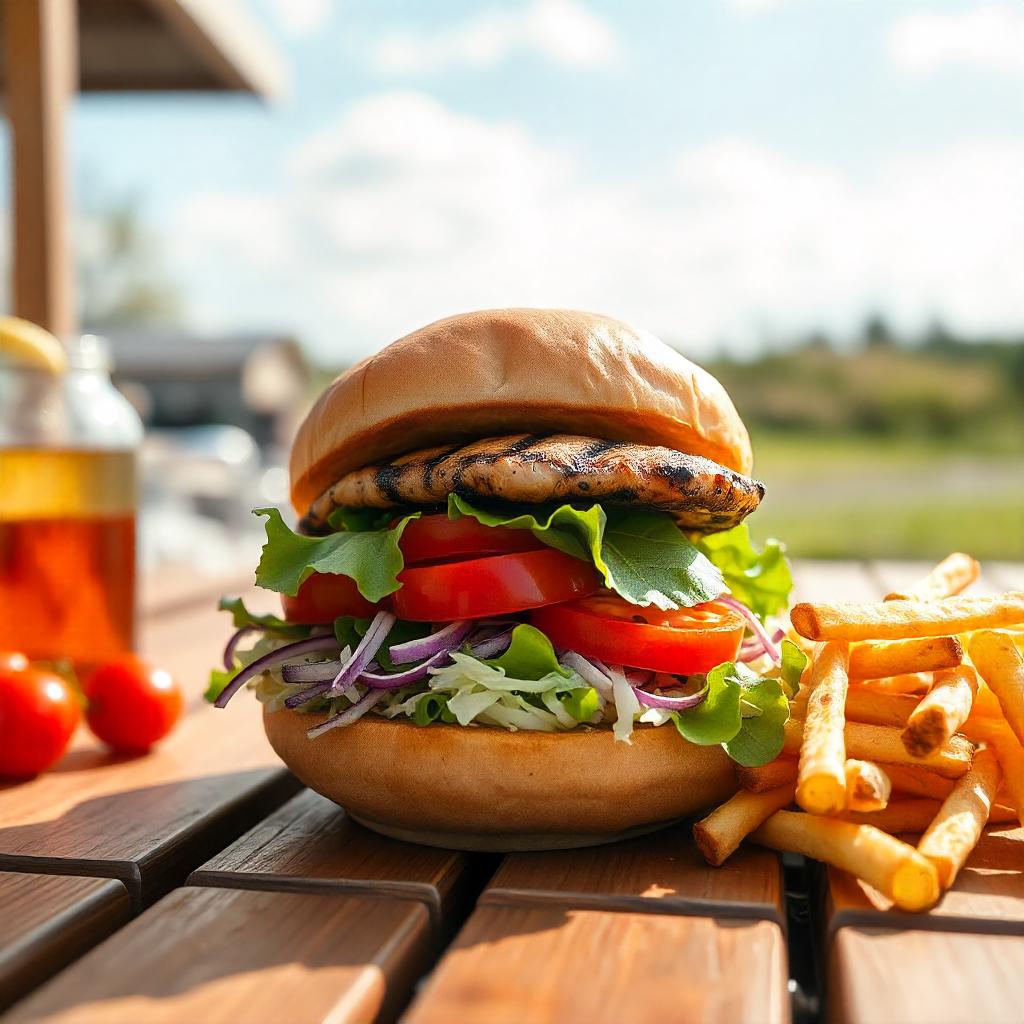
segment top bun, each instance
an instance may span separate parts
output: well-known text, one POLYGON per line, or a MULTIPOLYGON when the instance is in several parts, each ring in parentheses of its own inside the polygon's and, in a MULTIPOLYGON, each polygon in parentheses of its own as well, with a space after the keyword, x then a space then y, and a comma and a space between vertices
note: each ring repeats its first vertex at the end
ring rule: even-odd
POLYGON ((565 432, 603 439, 657 445, 705 457, 746 475, 752 468, 749 434, 724 388, 714 377, 650 334, 605 316, 571 310, 503 309, 463 314, 438 321, 399 339, 340 375, 320 397, 298 430, 290 461, 292 503, 300 514, 344 474, 383 459, 433 445, 517 432, 565 432))

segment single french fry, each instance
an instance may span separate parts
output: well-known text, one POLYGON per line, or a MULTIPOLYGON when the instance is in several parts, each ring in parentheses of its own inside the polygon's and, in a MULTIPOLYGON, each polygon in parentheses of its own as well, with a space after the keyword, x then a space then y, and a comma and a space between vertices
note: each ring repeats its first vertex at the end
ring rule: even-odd
POLYGON ((976 754, 971 770, 958 782, 918 844, 918 851, 935 865, 943 889, 950 886, 976 845, 988 820, 992 804, 1001 780, 1000 765, 993 751, 985 747, 976 754))
POLYGON ((850 679, 875 679, 914 673, 935 671, 959 665, 963 659, 963 646, 955 635, 883 642, 866 642, 851 648, 849 670, 850 679))
MULTIPOLYGON (((860 824, 868 824, 890 834, 910 833, 921 834, 925 832, 937 816, 943 804, 942 800, 923 798, 891 800, 884 809, 876 812, 859 812, 847 811, 841 816, 842 820, 860 824)), ((993 803, 989 819, 989 824, 1003 824, 1016 822, 1016 811, 1004 805, 993 803)))
POLYGON ((827 604, 798 603, 791 611, 791 622, 795 630, 808 639, 819 641, 841 641, 890 640, 953 635, 976 630, 997 628, 1024 623, 1024 592, 1011 592, 997 597, 952 597, 934 601, 906 600, 873 603, 827 604))
MULTIPOLYGON (((913 765, 930 770, 948 778, 959 778, 969 770, 974 747, 970 741, 960 735, 952 737, 947 743, 925 758, 915 758, 907 752, 902 743, 898 729, 861 723, 847 722, 844 733, 846 751, 849 756, 884 764, 913 765)), ((784 749, 790 755, 800 750, 804 724, 798 719, 791 719, 786 723, 784 749)))
POLYGON ((921 696, 930 689, 933 682, 933 673, 925 672, 923 673, 910 673, 875 679, 859 680, 850 685, 862 686, 878 693, 899 694, 905 694, 921 696))
POLYGON ((893 592, 886 595, 885 600, 908 599, 934 600, 952 596, 958 594, 980 577, 980 565, 972 556, 959 552, 953 552, 939 563, 922 579, 916 582, 904 592, 893 592))
POLYGON ((742 789, 752 793, 762 793, 795 782, 797 777, 797 760, 790 757, 780 757, 765 765, 753 767, 748 767, 736 764, 734 769, 738 783, 742 789))
POLYGON ((799 853, 850 872, 863 880, 886 896, 902 909, 913 911, 925 910, 937 901, 940 892, 936 867, 910 846, 870 825, 860 825, 820 816, 781 810, 776 812, 750 836, 753 841, 774 849, 799 853))
POLYGON ((965 724, 964 728, 974 740, 981 742, 992 748, 1002 769, 1006 801, 1012 806, 1017 813, 1020 824, 1024 826, 1024 747, 1004 720, 980 720, 965 724))
POLYGON ((708 863, 717 868, 738 848, 742 840, 774 813, 792 802, 795 789, 793 782, 772 790, 755 794, 742 790, 693 826, 693 836, 698 848, 708 863))
POLYGON ((892 784, 893 790, 904 798, 908 796, 928 798, 942 802, 952 791, 955 781, 916 766, 888 764, 886 770, 892 784))
POLYGON ((846 809, 868 812, 881 810, 887 805, 891 792, 891 782, 886 772, 875 763, 857 759, 847 759, 846 764, 846 809))
POLYGON ((977 675, 970 665, 961 665, 956 668, 938 673, 933 687, 911 712, 901 738, 908 752, 917 757, 926 756, 951 738, 966 721, 970 713, 977 690, 977 675))
POLYGON ((880 692, 867 684, 851 684, 848 690, 846 705, 846 720, 893 727, 903 727, 919 703, 919 697, 911 694, 880 692))
POLYGON ((849 650, 845 643, 828 643, 819 652, 813 664, 808 684, 808 696, 799 761, 796 800, 809 813, 826 814, 838 812, 845 806, 846 788, 844 731, 846 694, 848 683, 847 669, 849 650))
POLYGON ((971 660, 997 699, 1006 720, 1020 742, 1024 744, 1024 657, 1009 634, 995 631, 981 631, 970 637, 969 648, 971 660))

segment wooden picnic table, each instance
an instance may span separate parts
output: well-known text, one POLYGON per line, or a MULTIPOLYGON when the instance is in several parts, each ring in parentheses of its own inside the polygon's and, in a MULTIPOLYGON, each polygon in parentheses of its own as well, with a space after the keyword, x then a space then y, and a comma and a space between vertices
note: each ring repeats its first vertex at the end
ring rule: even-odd
MULTIPOLYGON (((54 772, 0 789, 0 1002, 11 1021, 139 1022, 407 1020, 410 1024, 632 1021, 783 1022, 1007 1022, 1024 1020, 1024 829, 991 828, 953 888, 929 915, 898 914, 879 906, 850 876, 759 848, 744 847, 719 870, 704 866, 682 826, 609 847, 499 857, 437 850, 390 841, 356 826, 342 810, 300 786, 272 755, 261 731, 257 702, 240 698, 224 713, 202 706, 199 695, 228 629, 213 608, 218 590, 248 590, 244 581, 201 581, 185 573, 166 573, 143 586, 142 631, 145 652, 177 673, 192 697, 186 720, 155 753, 134 760, 109 756, 83 733, 54 772)), ((803 563, 797 565, 798 597, 876 598, 923 574, 918 563, 803 563)), ((980 590, 1024 589, 1024 565, 987 565, 980 590)))

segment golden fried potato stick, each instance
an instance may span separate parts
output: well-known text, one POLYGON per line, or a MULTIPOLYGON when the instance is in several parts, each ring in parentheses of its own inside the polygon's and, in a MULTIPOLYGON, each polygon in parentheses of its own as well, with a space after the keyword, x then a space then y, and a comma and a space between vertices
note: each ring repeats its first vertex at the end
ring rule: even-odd
POLYGON ((925 798, 936 800, 940 803, 951 793, 955 784, 954 780, 916 766, 888 764, 886 770, 895 792, 903 799, 908 796, 925 798))
POLYGON ((846 720, 893 727, 903 727, 920 701, 917 695, 879 691, 868 684, 851 684, 848 690, 846 705, 846 720))
POLYGON ((997 628, 1024 623, 1024 592, 1012 592, 996 597, 952 597, 934 601, 906 600, 872 603, 826 604, 799 603, 791 610, 791 622, 795 630, 806 638, 817 641, 841 641, 890 640, 952 635, 976 630, 997 628))
MULTIPOLYGON (((914 798, 910 799, 894 799, 882 810, 868 813, 848 811, 841 816, 842 820, 858 824, 868 824, 890 834, 910 833, 921 834, 927 830, 940 811, 943 801, 929 798, 914 798)), ((1016 811, 1003 805, 993 803, 989 819, 990 824, 1006 824, 1016 822, 1016 811)))
POLYGON ((756 794, 742 790, 693 826, 693 836, 699 850, 710 865, 718 867, 738 848, 743 839, 766 820, 769 816, 792 802, 795 788, 793 782, 774 789, 756 794))
POLYGON ((1024 826, 1024 746, 1018 740, 1004 719, 979 719, 965 723, 964 732, 976 741, 983 742, 993 750, 1003 772, 1005 799, 1017 812, 1019 822, 1024 826))
POLYGON ((849 652, 846 643, 828 643, 818 653, 813 663, 807 687, 808 695, 799 760, 796 800, 806 811, 816 814, 836 813, 845 807, 846 787, 844 728, 846 695, 848 683, 847 668, 849 652))
POLYGON ((736 764, 734 770, 739 786, 746 791, 754 793, 762 793, 790 783, 795 784, 797 776, 797 759, 790 757, 779 757, 763 766, 749 767, 736 764))
POLYGON ((910 673, 876 679, 857 680, 852 685, 868 687, 878 693, 915 695, 919 697, 929 690, 933 682, 933 673, 910 673))
POLYGON ((891 792, 891 781, 885 771, 873 762, 849 758, 846 762, 846 808, 853 811, 872 812, 879 811, 887 805, 891 792))
POLYGON ((915 639, 881 642, 867 642, 851 647, 849 672, 850 680, 876 679, 937 670, 954 667, 963 661, 963 647, 956 636, 939 636, 915 639))
POLYGON ((1012 636, 1008 633, 986 630, 975 634, 970 638, 969 649, 971 660, 997 699, 1007 722, 1020 742, 1024 744, 1024 656, 1017 647, 1012 636))
POLYGON ((950 887, 976 845, 989 818, 992 804, 1001 780, 1001 769, 994 752, 986 747, 976 754, 970 772, 958 781, 953 791, 943 804, 938 814, 918 843, 918 851, 936 866, 942 888, 950 887))
MULTIPOLYGON (((959 778, 969 770, 974 748, 973 744, 962 736, 955 736, 933 753, 924 758, 915 758, 907 752, 902 743, 898 729, 861 723, 847 722, 844 733, 846 751, 849 756, 882 763, 884 765, 912 765, 927 769, 949 778, 959 778)), ((786 723, 784 749, 790 755, 800 750, 804 725, 799 719, 791 719, 786 723)))
POLYGON ((775 813, 750 836, 753 841, 777 850, 796 852, 847 871, 862 879, 906 911, 925 910, 937 901, 940 891, 936 867, 911 846, 870 825, 860 825, 820 816, 782 810, 775 813))
POLYGON ((931 600, 957 595, 980 577, 980 565, 972 556, 959 552, 953 552, 939 563, 922 579, 918 581, 904 592, 893 592, 886 595, 885 600, 897 600, 910 599, 931 600))
POLYGON ((937 673, 935 683, 931 689, 911 712, 901 736, 903 742, 908 752, 917 757, 924 757, 939 747, 956 734, 969 717, 978 688, 977 677, 973 668, 967 664, 937 673))

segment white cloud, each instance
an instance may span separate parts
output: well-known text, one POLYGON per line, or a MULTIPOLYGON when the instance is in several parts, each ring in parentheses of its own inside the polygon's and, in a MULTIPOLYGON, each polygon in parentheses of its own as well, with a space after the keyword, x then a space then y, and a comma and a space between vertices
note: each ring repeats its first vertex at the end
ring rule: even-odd
POLYGON ((887 39, 888 54, 897 67, 910 73, 927 74, 952 65, 971 66, 1008 73, 1024 73, 1024 6, 1003 3, 977 6, 959 12, 911 14, 899 19, 891 26, 887 39))
POLYGON ((521 126, 459 114, 423 94, 403 91, 365 98, 291 155, 284 190, 274 194, 219 194, 193 198, 175 219, 181 265, 206 326, 291 325, 325 361, 350 360, 432 319, 461 310, 507 305, 555 305, 602 310, 644 324, 663 336, 700 350, 724 339, 751 346, 765 333, 781 338, 819 326, 839 332, 854 329, 869 310, 882 309, 906 330, 924 327, 934 315, 963 330, 1000 330, 1024 321, 1024 268, 1018 256, 1024 231, 1024 144, 1003 142, 971 145, 889 161, 864 180, 736 138, 687 150, 645 175, 596 183, 580 155, 540 140, 521 126))
POLYGON ((331 15, 331 7, 333 0, 266 0, 274 19, 286 34, 297 37, 308 36, 324 27, 331 15))
POLYGON ((426 32, 395 31, 382 35, 371 51, 371 63, 383 74, 410 74, 434 71, 449 66, 489 67, 518 52, 535 52, 555 63, 579 66, 596 66, 609 64, 617 58, 618 46, 614 32, 607 20, 587 8, 581 0, 531 0, 516 10, 491 9, 446 30, 426 32))

